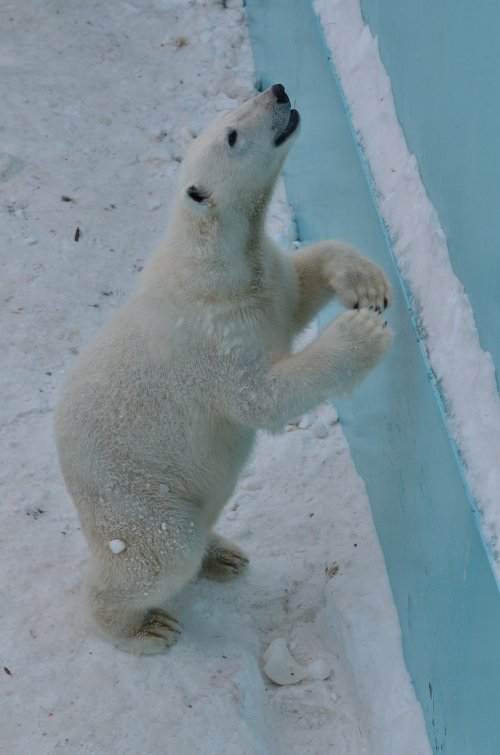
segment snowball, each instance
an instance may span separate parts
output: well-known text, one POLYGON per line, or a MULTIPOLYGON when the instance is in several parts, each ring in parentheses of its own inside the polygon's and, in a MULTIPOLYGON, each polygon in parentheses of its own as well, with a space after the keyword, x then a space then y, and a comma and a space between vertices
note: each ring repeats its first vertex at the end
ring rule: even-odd
POLYGON ((325 424, 320 421, 316 421, 311 429, 313 436, 319 439, 325 439, 328 435, 328 430, 325 424))
POLYGON ((283 638, 278 638, 273 641, 263 655, 264 666, 263 669, 266 675, 275 683, 281 685, 286 685, 295 684, 303 680, 307 675, 306 670, 301 667, 290 654, 283 638))
POLYGON ((326 423, 332 425, 337 423, 339 419, 338 411, 335 407, 329 404, 324 407, 322 413, 322 417, 326 423))
POLYGON ((298 425, 300 429, 308 429, 312 425, 314 421, 314 417, 313 416, 309 414, 305 414, 301 419, 298 425))
POLYGON ((319 659, 309 664, 307 671, 309 677, 316 680, 324 680, 328 678, 332 670, 330 665, 326 661, 319 659))
POLYGON ((108 545, 111 550, 114 554, 118 554, 122 552, 126 547, 126 545, 122 540, 118 539, 114 539, 110 541, 109 541, 108 545))

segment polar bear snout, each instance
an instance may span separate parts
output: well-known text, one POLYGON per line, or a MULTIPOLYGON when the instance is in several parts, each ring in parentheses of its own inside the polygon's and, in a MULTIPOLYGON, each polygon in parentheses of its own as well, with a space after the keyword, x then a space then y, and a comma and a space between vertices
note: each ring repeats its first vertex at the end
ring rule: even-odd
POLYGON ((269 90, 275 98, 275 103, 280 106, 285 106, 285 108, 279 108, 283 111, 286 107, 286 112, 281 112, 279 118, 274 139, 274 144, 277 148, 284 143, 297 129, 300 123, 300 116, 297 110, 290 107, 290 100, 282 84, 273 84, 269 90))
POLYGON ((290 101, 288 96, 283 85, 281 84, 276 84, 271 86, 271 90, 275 96, 278 103, 289 103, 290 101))
POLYGON ((277 147, 284 143, 297 129, 300 123, 300 115, 296 109, 291 109, 288 122, 286 125, 284 130, 279 133, 275 138, 274 144, 277 147))

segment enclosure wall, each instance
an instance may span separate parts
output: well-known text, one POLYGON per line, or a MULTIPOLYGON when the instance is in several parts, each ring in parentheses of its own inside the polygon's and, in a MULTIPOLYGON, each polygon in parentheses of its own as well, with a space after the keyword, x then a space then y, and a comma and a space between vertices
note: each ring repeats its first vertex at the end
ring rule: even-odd
POLYGON ((391 79, 398 114, 410 149, 417 157, 422 179, 446 233, 452 266, 465 287, 473 308, 483 348, 491 353, 498 373, 500 366, 500 202, 499 198, 500 174, 500 79, 498 62, 500 23, 500 3, 496 0, 481 0, 478 4, 448 0, 362 0, 362 8, 366 21, 378 38, 382 60, 391 79))
MULTIPOLYGON (((433 751, 450 755, 498 755, 500 749, 497 684, 500 677, 500 603, 498 590, 463 477, 463 471, 449 435, 441 401, 413 326, 413 316, 373 199, 372 193, 321 29, 309 0, 247 0, 246 4, 257 71, 264 86, 282 81, 302 115, 302 132, 286 166, 287 195, 295 209, 300 239, 304 242, 331 237, 343 238, 362 248, 388 272, 396 294, 389 318, 397 333, 390 356, 357 391, 353 399, 340 404, 341 418, 358 470, 365 481, 399 613, 406 661, 425 715, 433 751)), ((493 165, 500 156, 462 159, 463 176, 458 174, 451 153, 440 160, 440 145, 436 140, 435 153, 426 159, 436 174, 454 184, 455 199, 449 201, 450 218, 443 218, 447 227, 456 215, 462 229, 467 223, 466 193, 474 191, 465 178, 479 162, 493 181, 493 165)), ((480 274, 485 278, 490 317, 499 317, 498 298, 493 299, 493 277, 500 263, 485 254, 479 270, 463 263, 474 275, 470 285, 480 287, 480 274)), ((434 91, 441 64, 434 74, 426 70, 417 88, 421 107, 430 119, 438 95, 434 91), (432 85, 429 103, 424 98, 425 87, 432 85)), ((398 18, 424 15, 419 3, 389 3, 398 18)), ((450 105, 450 120, 441 133, 455 129, 461 114, 450 105)), ((493 243, 493 229, 482 227, 480 244, 485 248, 493 243)), ((485 212, 476 195, 472 203, 479 226, 485 212)), ((323 315, 320 324, 325 324, 336 312, 332 309, 323 315)), ((494 333, 482 324, 484 341, 494 333)), ((439 36, 434 28, 430 33, 438 45, 439 36)), ((466 133, 473 134, 472 115, 466 133)), ((481 189, 476 175, 474 192, 481 189)), ((494 222, 490 198, 490 225, 494 222)), ((452 229, 451 242, 459 231, 452 229)), ((444 108, 440 118, 449 118, 444 108)), ((448 198, 442 186, 442 201, 448 198)), ((471 6, 470 15, 480 13, 471 6)), ((493 136, 486 123, 483 130, 493 136)))

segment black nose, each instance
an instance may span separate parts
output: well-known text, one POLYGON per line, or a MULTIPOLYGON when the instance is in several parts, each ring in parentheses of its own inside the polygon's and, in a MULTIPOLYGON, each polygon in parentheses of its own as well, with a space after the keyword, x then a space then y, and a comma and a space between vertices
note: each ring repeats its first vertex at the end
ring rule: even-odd
POLYGON ((276 98, 277 103, 289 103, 289 98, 282 84, 274 84, 271 88, 276 98))

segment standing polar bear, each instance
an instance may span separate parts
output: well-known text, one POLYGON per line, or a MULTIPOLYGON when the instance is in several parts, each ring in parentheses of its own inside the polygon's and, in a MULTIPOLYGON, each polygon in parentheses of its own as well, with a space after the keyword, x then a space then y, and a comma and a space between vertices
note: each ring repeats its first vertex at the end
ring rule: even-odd
POLYGON ((92 617, 114 642, 125 649, 143 653, 163 652, 176 638, 179 625, 161 606, 196 575, 224 581, 241 571, 248 561, 240 549, 211 530, 231 493, 259 428, 275 431, 334 394, 347 392, 379 362, 392 339, 380 314, 390 301, 390 287, 383 272, 353 248, 339 241, 323 241, 285 256, 266 235, 264 228, 266 210, 279 172, 298 131, 300 117, 279 83, 238 108, 221 116, 191 143, 182 166, 179 189, 166 241, 142 272, 137 290, 78 357, 56 411, 56 437, 61 467, 92 553, 86 591, 92 617), (297 354, 291 354, 292 340, 334 295, 350 310, 337 317, 313 342, 297 354))

